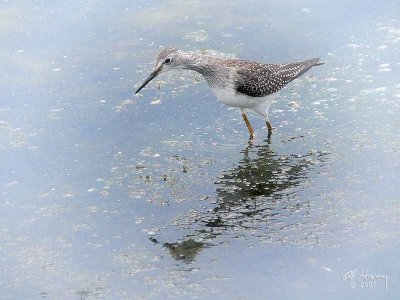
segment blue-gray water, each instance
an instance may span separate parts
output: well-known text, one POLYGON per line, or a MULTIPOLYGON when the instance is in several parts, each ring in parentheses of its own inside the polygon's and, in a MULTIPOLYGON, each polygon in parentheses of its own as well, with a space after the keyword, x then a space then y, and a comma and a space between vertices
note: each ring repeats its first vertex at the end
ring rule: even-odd
POLYGON ((400 293, 400 259, 399 255, 400 193, 398 189, 400 174, 400 10, 398 1, 339 1, 64 1, 3 1, 0 5, 0 189, 0 299, 336 299, 396 299, 400 293), (135 97, 133 92, 151 70, 160 47, 171 45, 187 50, 210 49, 247 59, 266 62, 288 62, 320 56, 326 64, 314 69, 282 91, 270 111, 271 122, 277 129, 269 142, 261 117, 248 115, 257 134, 253 144, 248 144, 248 133, 239 113, 217 102, 205 83, 197 74, 183 72, 165 73, 135 97), (384 278, 369 278, 377 275, 387 277, 387 290, 384 278))

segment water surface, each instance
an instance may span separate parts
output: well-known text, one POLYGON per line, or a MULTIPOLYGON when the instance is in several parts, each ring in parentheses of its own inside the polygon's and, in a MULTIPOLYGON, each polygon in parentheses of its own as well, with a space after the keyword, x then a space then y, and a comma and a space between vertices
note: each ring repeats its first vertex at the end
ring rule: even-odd
POLYGON ((0 78, 0 187, 0 286, 3 299, 261 299, 336 299, 340 298, 393 299, 400 293, 399 240, 400 207, 398 186, 400 173, 400 83, 399 58, 400 32, 399 8, 397 1, 340 1, 325 3, 312 1, 250 2, 198 1, 108 1, 54 2, 4 1, 0 6, 1 73, 0 78), (249 114, 257 136, 251 144, 239 112, 217 102, 200 75, 187 72, 165 73, 135 97, 134 90, 153 68, 154 59, 161 47, 171 45, 187 50, 210 49, 246 59, 268 62, 287 62, 321 56, 326 65, 314 69, 282 91, 270 111, 271 122, 277 129, 268 141, 262 118, 249 114), (387 276, 387 289, 383 278, 371 278, 367 275, 387 276))

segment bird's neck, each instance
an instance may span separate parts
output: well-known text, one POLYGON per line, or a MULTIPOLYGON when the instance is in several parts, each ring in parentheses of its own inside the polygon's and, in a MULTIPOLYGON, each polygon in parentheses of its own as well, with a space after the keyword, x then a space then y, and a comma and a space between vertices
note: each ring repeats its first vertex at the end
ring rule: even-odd
POLYGON ((223 58, 214 57, 194 52, 185 52, 182 57, 183 59, 183 64, 184 68, 195 71, 201 74, 206 80, 209 85, 213 88, 222 88, 226 86, 229 81, 230 73, 228 69, 222 65, 223 58))

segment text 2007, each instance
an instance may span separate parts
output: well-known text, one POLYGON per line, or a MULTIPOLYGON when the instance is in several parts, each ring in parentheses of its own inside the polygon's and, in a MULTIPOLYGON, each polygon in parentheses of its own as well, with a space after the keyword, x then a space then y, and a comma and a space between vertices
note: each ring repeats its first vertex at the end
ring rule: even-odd
POLYGON ((360 281, 360 287, 363 288, 375 288, 376 286, 376 282, 368 281, 360 281))

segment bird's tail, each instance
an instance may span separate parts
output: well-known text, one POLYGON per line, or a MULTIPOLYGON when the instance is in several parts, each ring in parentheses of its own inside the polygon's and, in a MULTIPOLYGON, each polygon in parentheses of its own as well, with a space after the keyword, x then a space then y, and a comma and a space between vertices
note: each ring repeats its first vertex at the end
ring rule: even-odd
POLYGON ((288 72, 287 81, 289 82, 299 77, 311 69, 312 67, 322 65, 325 63, 321 62, 320 63, 320 58, 315 58, 303 61, 284 65, 285 66, 278 71, 283 73, 288 72), (301 70, 298 72, 293 76, 292 71, 290 71, 294 69, 294 70, 299 69, 301 70))
POLYGON ((312 58, 314 59, 310 59, 303 62, 304 63, 308 66, 307 67, 311 68, 315 66, 323 65, 324 63, 320 61, 322 59, 320 58, 312 58))
POLYGON ((325 62, 320 62, 321 58, 316 58, 309 60, 311 62, 312 66, 317 66, 325 64, 323 63, 325 62))

